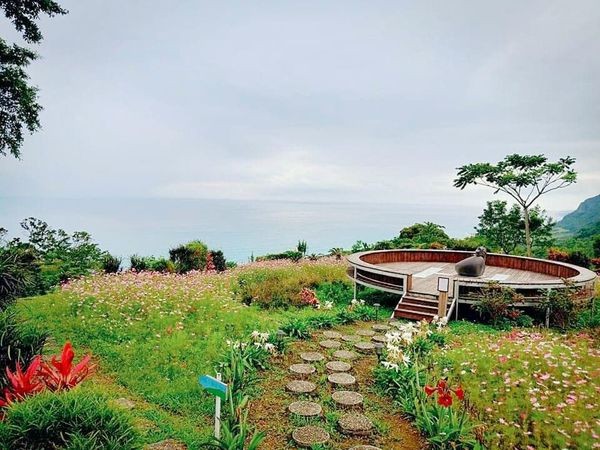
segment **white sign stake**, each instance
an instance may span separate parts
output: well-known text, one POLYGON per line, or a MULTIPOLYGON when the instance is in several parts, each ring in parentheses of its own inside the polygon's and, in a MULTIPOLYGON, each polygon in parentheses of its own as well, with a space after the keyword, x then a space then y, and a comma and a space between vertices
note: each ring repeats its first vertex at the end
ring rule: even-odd
MULTIPOLYGON (((214 431, 216 439, 220 439, 221 415, 221 399, 219 396, 215 396, 215 431, 214 431)), ((221 381, 221 373, 217 373, 216 375, 216 379, 220 381, 221 381)))

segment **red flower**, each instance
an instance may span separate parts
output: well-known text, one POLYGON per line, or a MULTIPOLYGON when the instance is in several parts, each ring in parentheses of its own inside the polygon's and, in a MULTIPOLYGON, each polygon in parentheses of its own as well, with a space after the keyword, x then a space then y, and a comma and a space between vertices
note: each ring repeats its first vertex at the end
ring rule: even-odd
POLYGON ((94 370, 95 366, 90 364, 91 355, 85 356, 77 365, 73 366, 74 353, 70 342, 66 342, 59 361, 54 355, 49 363, 44 363, 41 367, 41 373, 48 388, 53 391, 69 389, 80 383, 94 370))
POLYGON ((424 388, 425 392, 428 397, 437 392, 437 401, 439 405, 446 407, 450 407, 453 403, 452 392, 458 399, 463 400, 464 398, 464 391, 460 386, 456 389, 451 389, 445 379, 438 380, 437 386, 434 387, 426 385, 424 388))
POLYGON ((21 400, 26 397, 42 391, 44 389, 44 385, 39 377, 41 362, 41 356, 38 355, 34 358, 25 372, 22 371, 21 364, 17 363, 15 373, 12 372, 6 367, 6 373, 9 383, 9 387, 5 389, 4 402, 9 403, 15 400, 21 400))

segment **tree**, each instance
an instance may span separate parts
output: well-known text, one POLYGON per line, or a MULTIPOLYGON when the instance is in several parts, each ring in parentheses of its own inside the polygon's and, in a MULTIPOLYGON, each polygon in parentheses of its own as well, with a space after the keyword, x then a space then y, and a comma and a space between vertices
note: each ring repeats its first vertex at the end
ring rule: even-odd
POLYGON ((532 251, 530 210, 534 203, 543 195, 555 190, 563 188, 576 182, 577 174, 572 167, 576 159, 569 156, 560 159, 556 162, 549 162, 545 155, 525 155, 513 154, 507 156, 501 161, 496 164, 486 163, 477 163, 465 165, 457 169, 457 177, 454 181, 454 186, 462 190, 469 185, 482 185, 494 189, 494 193, 503 192, 515 199, 523 211, 527 255, 531 257, 532 251))
MULTIPOLYGON (((525 220, 522 211, 518 204, 513 204, 509 209, 506 201, 487 201, 487 206, 479 217, 479 223, 476 228, 477 236, 483 238, 488 246, 493 249, 498 249, 504 253, 509 254, 514 253, 517 248, 521 246, 525 247, 525 220)), ((530 226, 532 242, 532 247, 540 249, 539 254, 545 254, 546 249, 552 244, 552 230, 554 223, 552 219, 546 216, 546 212, 537 207, 530 209, 530 226)))
POLYGON ((450 238, 444 230, 444 226, 430 222, 426 222, 422 223, 417 223, 402 229, 399 234, 399 238, 411 240, 415 243, 429 245, 435 242, 446 244, 450 238))
MULTIPOLYGON (((9 151, 15 158, 20 158, 20 149, 23 143, 25 129, 31 134, 40 128, 39 115, 42 108, 37 102, 38 88, 29 84, 29 77, 25 69, 37 56, 35 52, 15 44, 10 45, 0 37, 0 155, 5 156, 9 151)), ((43 37, 39 28, 35 22, 42 14, 50 16, 68 13, 59 4, 51 0, 0 0, 0 8, 4 10, 5 15, 22 35, 25 41, 31 44, 39 43, 43 37)))

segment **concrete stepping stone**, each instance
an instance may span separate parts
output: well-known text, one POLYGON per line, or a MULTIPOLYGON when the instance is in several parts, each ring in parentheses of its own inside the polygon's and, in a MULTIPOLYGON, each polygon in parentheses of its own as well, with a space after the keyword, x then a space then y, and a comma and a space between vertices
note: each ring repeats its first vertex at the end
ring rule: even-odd
POLYGON ((316 370, 316 369, 313 365, 309 364, 294 364, 289 367, 290 371, 296 374, 301 375, 309 375, 317 371, 316 370))
POLYGON ((331 384, 342 386, 350 386, 356 384, 356 378, 348 373, 342 372, 337 372, 329 375, 328 380, 331 384))
POLYGON ((323 336, 328 339, 340 339, 342 336, 342 334, 338 332, 329 330, 323 332, 323 336))
POLYGON ((308 381, 300 380, 292 380, 286 384, 286 389, 291 392, 299 394, 306 394, 314 392, 317 388, 316 384, 308 381))
POLYGON ((297 401, 292 403, 288 406, 288 410, 293 414, 305 417, 312 417, 320 415, 322 411, 322 407, 318 404, 313 402, 307 401, 297 401))
POLYGON ((346 413, 339 419, 338 424, 342 433, 352 435, 366 435, 370 434, 373 428, 373 424, 371 420, 362 414, 356 413, 346 413))
POLYGON ((375 331, 366 329, 360 329, 356 331, 357 336, 370 337, 376 334, 375 331))
POLYGON ((352 366, 348 363, 341 361, 331 361, 326 364, 326 367, 329 371, 334 372, 346 372, 350 370, 351 370, 352 366))
POLYGON ((390 330, 391 328, 390 326, 381 324, 374 324, 373 326, 372 324, 372 329, 377 332, 382 332, 390 330))
POLYGON ((369 445, 357 445, 359 446, 354 446, 349 449, 350 450, 382 450, 381 448, 369 445))
POLYGON ((172 439, 167 439, 162 441, 155 443, 147 445, 144 448, 147 450, 186 450, 187 446, 182 442, 172 439))
POLYGON ((324 340, 319 342, 319 345, 324 348, 331 349, 336 349, 340 347, 341 345, 342 344, 338 341, 332 340, 324 340))
POLYGON ((344 335, 343 337, 342 335, 342 340, 344 340, 346 342, 357 342, 361 340, 362 339, 360 336, 354 335, 344 335))
POLYGON ((312 447, 316 445, 321 445, 325 444, 330 440, 330 436, 328 432, 321 427, 313 426, 308 425, 297 429, 292 432, 292 439, 300 446, 308 448, 312 447))
POLYGON ((325 359, 325 357, 323 354, 316 352, 302 352, 304 353, 300 353, 300 356, 303 361, 308 362, 308 363, 321 361, 325 359))
POLYGON ((354 344, 354 346, 359 352, 364 353, 370 353, 374 352, 375 346, 373 343, 369 342, 358 342, 354 344))
POLYGON ((386 344, 387 342, 387 338, 383 335, 375 335, 371 337, 371 341, 375 343, 379 343, 386 344))
POLYGON ((363 403, 363 395, 357 392, 351 391, 340 390, 333 393, 332 398, 335 403, 340 406, 347 407, 352 407, 360 405, 363 403))
POLYGON ((353 360, 358 358, 359 356, 356 352, 345 350, 339 350, 333 353, 333 357, 337 359, 348 360, 353 360))

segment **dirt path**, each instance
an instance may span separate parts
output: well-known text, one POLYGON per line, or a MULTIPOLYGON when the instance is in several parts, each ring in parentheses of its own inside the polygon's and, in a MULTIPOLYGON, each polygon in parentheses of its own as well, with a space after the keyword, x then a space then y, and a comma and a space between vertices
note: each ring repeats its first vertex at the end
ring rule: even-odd
POLYGON ((360 323, 329 330, 340 334, 323 331, 315 332, 310 340, 293 342, 286 350, 286 354, 276 360, 271 369, 262 373, 259 396, 253 400, 250 410, 250 421, 268 435, 260 448, 267 450, 279 450, 311 447, 297 444, 292 437, 294 433, 298 440, 329 437, 328 443, 313 448, 326 449, 351 449, 416 450, 426 448, 426 442, 393 405, 390 399, 381 397, 374 391, 372 369, 377 363, 376 353, 365 344, 371 342, 372 323, 360 323), (363 400, 359 405, 343 406, 336 402, 340 394, 332 395, 337 391, 350 391, 353 400, 363 400), (288 385, 293 380, 306 381, 314 385, 302 383, 298 386, 303 389, 316 388, 312 393, 299 393, 291 392, 288 385), (356 382, 348 385, 335 385, 328 377, 333 373, 344 374, 338 378, 343 382, 356 382), (340 358, 339 350, 355 353, 356 359, 340 358), (305 364, 293 369, 315 372, 304 375, 290 371, 290 365, 305 364), (326 366, 331 361, 342 361, 352 365, 349 371, 343 371, 348 367, 342 364, 326 366), (299 413, 292 413, 288 410, 291 404, 300 409, 299 413), (316 352, 324 358, 319 361, 312 361, 316 352), (330 369, 334 366, 341 371, 335 373, 330 369), (356 346, 361 347, 367 347, 360 351, 356 346), (306 355, 309 351, 314 355, 306 355), (369 445, 375 447, 359 447, 369 445))

